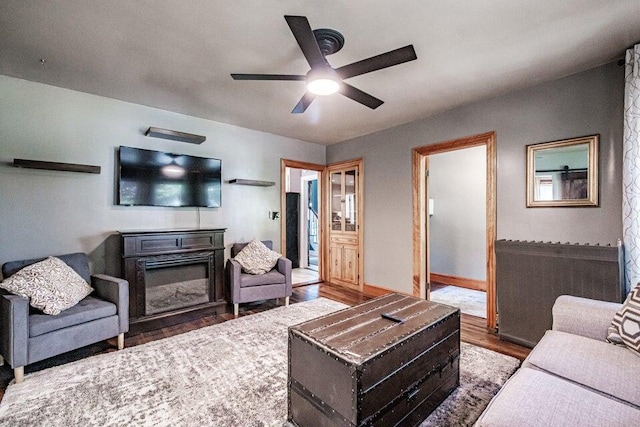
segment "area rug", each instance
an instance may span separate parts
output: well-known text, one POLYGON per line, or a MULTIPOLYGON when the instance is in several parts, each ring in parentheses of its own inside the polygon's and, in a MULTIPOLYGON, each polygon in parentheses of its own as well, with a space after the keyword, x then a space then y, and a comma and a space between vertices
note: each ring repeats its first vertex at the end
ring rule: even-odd
MULTIPOLYGON (((287 327, 347 307, 343 304, 322 298, 274 309, 120 351, 99 355, 29 374, 22 384, 9 386, 0 405, 0 425, 23 426, 216 426, 284 426, 287 415, 287 327)), ((463 343, 461 357, 461 386, 424 422, 422 426, 471 425, 500 387, 520 364, 516 359, 463 343)))
POLYGON ((460 308, 461 312, 467 314, 479 317, 486 318, 486 293, 481 291, 452 286, 446 286, 446 287, 432 291, 431 296, 432 301, 441 303, 460 308))

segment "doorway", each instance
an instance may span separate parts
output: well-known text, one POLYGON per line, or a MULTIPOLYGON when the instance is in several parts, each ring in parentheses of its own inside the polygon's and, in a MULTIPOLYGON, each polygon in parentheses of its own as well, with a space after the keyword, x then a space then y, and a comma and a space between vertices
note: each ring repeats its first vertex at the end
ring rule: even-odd
POLYGON ((427 159, 427 190, 428 210, 429 250, 427 254, 429 263, 429 274, 428 279, 431 300, 460 308, 462 313, 486 319, 486 146, 480 145, 441 153, 430 154, 427 159))
MULTIPOLYGON (((429 255, 431 250, 430 243, 431 238, 430 223, 428 216, 429 202, 427 169, 430 156, 440 153, 444 153, 479 146, 486 146, 486 180, 485 211, 486 283, 486 311, 487 327, 496 329, 497 319, 495 285, 495 263, 494 244, 496 237, 496 141, 495 131, 421 147, 415 148, 412 153, 413 175, 413 294, 422 298, 431 299, 431 272, 429 255)), ((434 205, 434 213, 438 207, 434 205)))
POLYGON ((315 171, 304 171, 308 173, 302 174, 303 188, 303 197, 306 201, 306 209, 304 209, 305 218, 303 218, 303 223, 306 224, 306 230, 303 230, 303 234, 306 241, 302 245, 306 250, 304 256, 304 262, 302 263, 305 268, 319 272, 320 243, 319 210, 319 173, 315 171))
POLYGON ((281 209, 282 213, 281 226, 281 247, 284 255, 292 261, 292 286, 299 286, 320 282, 323 278, 321 272, 321 255, 322 245, 321 232, 323 228, 320 215, 321 207, 321 184, 325 166, 282 159, 281 164, 281 209))

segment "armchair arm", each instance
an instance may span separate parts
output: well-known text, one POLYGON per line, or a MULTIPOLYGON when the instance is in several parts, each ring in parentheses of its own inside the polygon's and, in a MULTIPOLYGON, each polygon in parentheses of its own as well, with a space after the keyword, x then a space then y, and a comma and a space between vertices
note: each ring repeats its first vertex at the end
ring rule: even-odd
POLYGON ((289 296, 292 294, 292 263, 288 258, 282 257, 278 259, 276 267, 279 272, 285 276, 286 291, 286 295, 289 296))
POLYGON ((119 328, 121 334, 129 331, 129 284, 127 280, 121 279, 106 275, 101 274, 97 274, 91 276, 93 286, 96 292, 99 297, 116 305, 119 323, 119 328))
POLYGON ((228 259, 226 267, 229 280, 228 287, 231 300, 229 302, 235 303, 239 302, 240 296, 240 285, 241 267, 240 263, 232 259, 228 259))
POLYGON ((623 306, 621 304, 565 295, 558 297, 552 309, 553 317, 553 330, 571 333, 598 340, 604 341, 607 336, 607 330, 611 323, 615 313, 623 306))
POLYGON ((2 294, 0 298, 0 352, 11 366, 15 368, 27 365, 28 359, 29 318, 29 299, 24 297, 8 294, 2 294))

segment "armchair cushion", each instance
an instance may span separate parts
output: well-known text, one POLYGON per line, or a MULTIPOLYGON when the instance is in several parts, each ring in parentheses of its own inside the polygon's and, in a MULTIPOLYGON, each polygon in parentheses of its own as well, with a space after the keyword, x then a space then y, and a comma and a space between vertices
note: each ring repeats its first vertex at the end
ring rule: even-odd
POLYGON ((245 272, 252 274, 264 274, 272 270, 282 255, 269 249, 260 241, 254 238, 251 242, 242 249, 234 258, 242 267, 245 272))
POLYGON ((267 273, 259 275, 245 274, 241 274, 240 279, 240 287, 243 288, 255 286, 265 285, 272 284, 285 284, 286 280, 285 275, 281 273, 276 270, 273 270, 267 273))
POLYGON ((64 311, 57 315, 32 314, 29 319, 29 336, 33 337, 41 335, 57 330, 84 323, 101 318, 112 316, 116 314, 116 308, 115 304, 90 296, 82 300, 76 305, 64 311))
POLYGON ((0 287, 16 295, 30 298, 30 305, 50 315, 56 315, 65 310, 72 307, 92 292, 93 290, 83 278, 63 261, 55 257, 50 257, 42 261, 27 266, 0 283, 0 287))

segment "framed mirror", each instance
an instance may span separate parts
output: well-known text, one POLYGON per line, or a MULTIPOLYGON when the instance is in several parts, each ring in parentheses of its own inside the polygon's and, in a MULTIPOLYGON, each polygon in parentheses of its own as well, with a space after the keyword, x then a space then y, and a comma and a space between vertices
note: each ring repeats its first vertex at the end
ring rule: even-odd
POLYGON ((598 206, 598 155, 599 135, 593 135, 571 139, 527 145, 527 207, 561 207, 584 206, 598 206))

